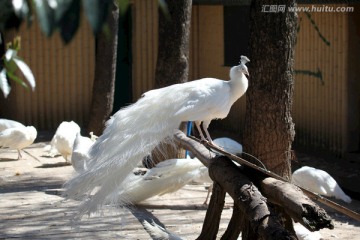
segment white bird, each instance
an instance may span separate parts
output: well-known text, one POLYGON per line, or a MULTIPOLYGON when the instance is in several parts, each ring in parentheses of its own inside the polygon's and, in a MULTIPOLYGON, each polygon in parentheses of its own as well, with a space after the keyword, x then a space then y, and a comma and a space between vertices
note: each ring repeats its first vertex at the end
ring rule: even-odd
POLYGON ((169 142, 173 138, 174 130, 178 128, 181 122, 194 121, 200 132, 203 139, 205 138, 200 129, 201 121, 208 140, 212 141, 207 129, 212 119, 225 118, 228 114, 233 103, 247 91, 248 81, 245 75, 248 71, 245 64, 250 60, 242 55, 240 65, 230 68, 230 81, 225 81, 213 78, 206 78, 153 90, 147 92, 135 103, 118 111, 107 121, 105 130, 90 150, 90 158, 87 165, 87 170, 69 180, 65 185, 66 190, 64 196, 77 199, 83 199, 84 203, 80 207, 78 216, 96 211, 99 206, 110 201, 111 196, 119 189, 124 180, 144 157, 148 155, 161 142, 167 139, 169 142), (89 198, 83 196, 94 192, 94 188, 98 190, 89 198))
POLYGON ((80 128, 78 124, 73 121, 67 122, 68 121, 63 121, 58 127, 51 141, 51 145, 50 154, 54 155, 58 152, 59 153, 65 158, 66 162, 68 161, 68 157, 72 154, 72 150, 77 133, 80 133, 80 128))
POLYGON ((132 175, 127 178, 122 185, 119 194, 120 203, 124 205, 128 203, 135 204, 157 195, 162 195, 174 192, 180 189, 187 184, 193 181, 204 183, 213 183, 208 174, 208 169, 197 159, 185 158, 187 159, 170 159, 160 162, 154 167, 150 169, 143 175, 132 175))
POLYGON ((24 125, 16 121, 12 120, 4 119, 0 119, 0 132, 4 130, 9 128, 20 127, 25 127, 24 125))
POLYGON ((338 198, 350 204, 351 198, 344 193, 338 184, 333 177, 326 172, 322 170, 307 166, 303 166, 303 167, 295 171, 292 176, 292 182, 295 184, 308 190, 325 196, 338 198))
POLYGON ((214 139, 214 143, 219 146, 221 147, 226 151, 231 153, 235 155, 241 155, 243 151, 243 148, 241 144, 234 140, 230 138, 226 137, 221 137, 223 138, 218 138, 214 139))
MULTIPOLYGON (((241 156, 243 152, 243 148, 241 144, 234 140, 230 138, 226 137, 220 137, 222 138, 217 138, 213 140, 213 143, 220 147, 227 152, 232 153, 230 154, 241 156)), ((193 155, 190 151, 189 153, 192 158, 193 156, 193 155)))
MULTIPOLYGON (((154 167, 147 171, 146 175, 137 175, 127 178, 122 185, 122 189, 120 192, 120 199, 126 199, 126 201, 135 204, 154 196, 174 192, 180 189, 191 182, 201 183, 199 184, 208 183, 212 184, 213 182, 209 176, 207 167, 206 167, 196 158, 188 158, 184 159, 169 159, 159 163, 154 167)), ((214 143, 218 145, 234 155, 242 153, 242 145, 231 138, 224 137, 214 139, 214 143)), ((212 189, 212 185, 210 185, 204 204, 206 204, 210 193, 212 189)))
POLYGON ((81 133, 77 133, 73 146, 73 149, 71 157, 71 161, 72 165, 76 172, 80 173, 84 171, 86 168, 86 161, 90 158, 89 155, 89 150, 94 143, 96 139, 92 133, 90 133, 91 137, 92 138, 81 136, 81 133))
POLYGON ((20 150, 29 146, 33 143, 37 136, 37 130, 32 126, 22 126, 18 127, 8 128, 0 132, 0 147, 5 148, 16 149, 18 152, 18 159, 22 158, 22 156, 20 150))
POLYGON ((321 240, 322 238, 322 237, 319 231, 315 231, 313 232, 309 231, 309 230, 299 223, 294 223, 293 225, 296 235, 297 236, 299 240, 321 240))

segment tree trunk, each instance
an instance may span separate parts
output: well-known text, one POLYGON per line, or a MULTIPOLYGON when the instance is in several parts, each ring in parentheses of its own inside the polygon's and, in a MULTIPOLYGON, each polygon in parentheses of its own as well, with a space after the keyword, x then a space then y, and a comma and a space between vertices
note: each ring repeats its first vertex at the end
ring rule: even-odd
POLYGON ((177 83, 187 82, 188 78, 189 67, 188 66, 190 24, 191 18, 192 0, 166 0, 169 17, 161 11, 159 13, 159 30, 158 55, 155 76, 155 88, 163 87, 177 83))
MULTIPOLYGON (((186 82, 188 79, 189 65, 188 61, 189 55, 189 41, 192 1, 193 0, 165 0, 168 8, 168 13, 164 13, 163 11, 159 11, 159 28, 158 55, 155 76, 155 88, 165 87, 173 84, 186 82)), ((158 150, 155 150, 152 155, 152 161, 155 164, 166 159, 172 158, 183 157, 185 152, 179 151, 177 147, 167 144, 161 144, 158 150)), ((183 123, 180 129, 185 130, 186 126, 183 123)))
POLYGON ((101 31, 96 35, 96 44, 95 75, 93 85, 93 94, 89 122, 87 126, 87 130, 97 135, 102 134, 105 122, 108 120, 112 112, 114 97, 114 89, 116 73, 117 41, 118 43, 118 31, 119 9, 113 2, 107 18, 107 25, 109 28, 109 32, 101 31))
MULTIPOLYGON (((291 145, 295 135, 294 126, 291 115, 293 90, 294 84, 293 72, 297 17, 295 13, 288 11, 288 7, 295 6, 295 0, 268 0, 264 6, 264 1, 257 0, 253 0, 251 4, 250 15, 250 28, 251 64, 249 86, 247 93, 246 112, 244 139, 244 150, 260 159, 268 169, 286 178, 290 179, 291 175, 291 160, 292 156, 291 145), (274 6, 277 7, 277 13, 271 12, 274 6), (285 7, 282 13, 281 7, 285 7)), ((250 229, 245 227, 243 230, 248 239, 258 239, 256 232, 249 233, 250 229)))

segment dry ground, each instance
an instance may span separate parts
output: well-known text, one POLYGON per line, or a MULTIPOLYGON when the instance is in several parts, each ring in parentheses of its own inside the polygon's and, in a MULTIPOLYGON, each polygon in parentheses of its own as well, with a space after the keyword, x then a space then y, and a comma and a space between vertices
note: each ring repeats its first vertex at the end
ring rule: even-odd
MULTIPOLYGON (((75 225, 71 225, 70 218, 76 210, 77 201, 63 201, 60 195, 62 190, 61 186, 73 173, 72 167, 64 164, 63 157, 47 158, 42 156, 44 143, 37 143, 26 149, 22 160, 16 160, 17 155, 14 151, 0 150, 0 239, 151 239, 138 220, 134 215, 139 218, 154 216, 170 231, 186 239, 195 239, 200 232, 206 209, 202 204, 206 195, 206 191, 204 185, 189 185, 175 193, 149 199, 141 206, 134 210, 134 214, 127 210, 108 209, 104 216, 85 217, 81 222, 75 225)), ((334 211, 327 209, 329 214, 334 218, 335 230, 321 230, 324 239, 360 239, 360 223, 334 211)), ((227 196, 220 233, 224 231, 231 215, 232 200, 227 196)), ((354 200, 352 204, 346 206, 360 213, 360 201, 354 200)), ((299 163, 306 163, 313 159, 305 154, 299 157, 299 163)), ((353 182, 354 186, 360 182, 353 182)))

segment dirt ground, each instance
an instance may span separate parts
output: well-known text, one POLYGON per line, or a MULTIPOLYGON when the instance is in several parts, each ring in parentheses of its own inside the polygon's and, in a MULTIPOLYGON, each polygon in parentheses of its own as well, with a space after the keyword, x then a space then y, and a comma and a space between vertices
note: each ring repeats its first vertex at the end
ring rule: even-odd
MULTIPOLYGON (((185 239, 195 239, 201 231, 202 223, 207 209, 203 204, 207 191, 204 185, 188 185, 181 190, 174 193, 152 198, 132 210, 106 209, 103 216, 84 217, 82 221, 74 224, 70 221, 71 217, 75 212, 79 202, 70 200, 66 201, 61 197, 62 185, 74 172, 71 166, 64 164, 65 160, 61 157, 52 158, 44 157, 44 142, 39 142, 24 150, 23 159, 17 160, 17 152, 0 149, 0 239, 152 239, 144 229, 138 219, 153 218, 165 226, 167 230, 185 239)), ((346 168, 334 160, 329 162, 325 159, 304 154, 299 154, 297 162, 293 165, 306 165, 320 166, 339 177, 349 190, 358 188, 360 175, 359 160, 348 161, 346 168)), ((324 239, 360 239, 360 223, 334 210, 324 207, 334 220, 335 230, 324 229, 320 231, 324 239)), ((232 198, 227 197, 219 233, 219 239, 224 231, 231 216, 232 210, 232 198)), ((351 204, 340 203, 355 211, 360 212, 360 202, 354 199, 351 204)))

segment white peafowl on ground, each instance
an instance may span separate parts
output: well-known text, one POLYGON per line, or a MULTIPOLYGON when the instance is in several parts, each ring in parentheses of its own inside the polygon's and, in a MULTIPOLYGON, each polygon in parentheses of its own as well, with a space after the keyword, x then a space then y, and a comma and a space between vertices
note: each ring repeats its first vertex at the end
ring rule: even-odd
POLYGON ((322 170, 307 166, 303 166, 303 167, 295 171, 292 176, 292 183, 293 183, 308 190, 325 196, 338 198, 350 204, 351 198, 344 193, 338 184, 333 177, 326 172, 322 170))
POLYGON ((105 130, 90 149, 90 157, 85 171, 69 180, 65 185, 66 190, 64 194, 65 197, 85 200, 79 210, 78 216, 96 211, 98 207, 106 202, 117 201, 116 194, 124 180, 144 157, 148 155, 161 142, 165 140, 171 141, 175 129, 178 129, 181 122, 194 121, 204 141, 205 137, 200 128, 201 121, 208 140, 212 141, 207 129, 212 119, 226 118, 233 103, 247 91, 248 81, 245 75, 248 71, 245 64, 250 60, 246 57, 241 55, 240 65, 231 68, 229 82, 212 78, 206 78, 194 81, 173 85, 163 88, 148 91, 135 103, 118 111, 107 121, 105 130), (94 193, 90 198, 85 196, 94 193))
POLYGON ((143 175, 130 175, 124 182, 119 192, 119 194, 120 204, 125 204, 129 203, 134 204, 141 202, 151 197, 158 195, 162 195, 174 192, 180 189, 192 181, 213 183, 208 174, 208 169, 197 159, 185 158, 187 159, 170 159, 160 162, 154 167, 150 169, 143 175))
POLYGON ((68 162, 68 157, 72 154, 72 150, 77 133, 80 133, 80 128, 78 124, 73 121, 67 122, 68 121, 63 121, 58 127, 52 139, 50 144, 51 146, 49 152, 52 157, 59 153, 65 158, 66 162, 68 162))
POLYGON ((81 173, 86 169, 86 161, 90 158, 89 155, 89 150, 94 143, 96 139, 96 136, 91 132, 90 134, 91 138, 82 136, 81 137, 81 133, 77 133, 73 146, 73 149, 71 157, 71 161, 72 165, 76 172, 81 173))
POLYGON ((13 120, 5 119, 0 119, 0 132, 9 128, 20 127, 26 127, 21 123, 13 120))
POLYGON ((8 128, 0 132, 0 148, 3 148, 16 149, 18 153, 18 159, 22 158, 21 152, 20 150, 29 146, 33 143, 37 136, 37 130, 32 126, 20 126, 18 127, 14 127, 8 128))

